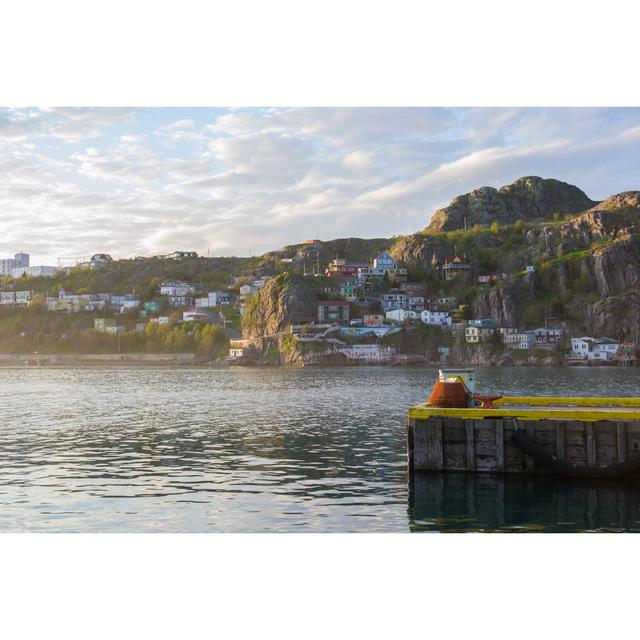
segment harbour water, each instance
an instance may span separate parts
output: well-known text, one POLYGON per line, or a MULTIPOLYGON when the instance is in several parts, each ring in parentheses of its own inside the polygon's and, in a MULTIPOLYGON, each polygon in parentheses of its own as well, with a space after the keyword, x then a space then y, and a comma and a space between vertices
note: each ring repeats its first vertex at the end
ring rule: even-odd
MULTIPOLYGON (((640 531, 640 479, 617 483, 582 483, 554 478, 426 475, 409 484, 406 470, 404 417, 409 406, 425 400, 437 373, 436 369, 370 367, 317 369, 101 368, 8 368, 0 370, 0 401, 4 410, 0 433, 0 531, 67 532, 278 532, 463 531, 640 531)), ((475 389, 486 393, 616 396, 640 396, 640 370, 624 368, 521 368, 478 369, 475 389)))

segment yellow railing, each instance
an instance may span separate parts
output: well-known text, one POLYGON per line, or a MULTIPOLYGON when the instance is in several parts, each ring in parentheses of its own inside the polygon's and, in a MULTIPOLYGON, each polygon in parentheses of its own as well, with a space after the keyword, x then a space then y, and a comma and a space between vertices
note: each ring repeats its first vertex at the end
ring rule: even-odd
POLYGON ((525 420, 556 420, 583 421, 625 421, 640 420, 640 398, 578 398, 556 397, 511 397, 507 396, 493 402, 494 408, 442 408, 430 406, 424 403, 409 408, 409 419, 425 419, 433 417, 455 417, 465 419, 475 419, 509 417, 525 420))

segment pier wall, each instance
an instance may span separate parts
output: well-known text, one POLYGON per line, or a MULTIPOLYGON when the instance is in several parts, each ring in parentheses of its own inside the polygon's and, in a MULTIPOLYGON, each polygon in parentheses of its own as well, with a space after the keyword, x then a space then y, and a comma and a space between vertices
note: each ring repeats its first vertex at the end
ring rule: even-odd
MULTIPOLYGON (((431 472, 519 473, 550 474, 548 470, 538 466, 534 460, 510 440, 515 427, 512 418, 499 418, 471 419, 434 417, 426 419, 409 419, 407 431, 407 457, 410 471, 431 472)), ((600 421, 590 422, 547 420, 518 420, 518 428, 524 429, 527 436, 542 446, 549 453, 574 464, 597 467, 623 461, 640 452, 640 421, 600 421)))

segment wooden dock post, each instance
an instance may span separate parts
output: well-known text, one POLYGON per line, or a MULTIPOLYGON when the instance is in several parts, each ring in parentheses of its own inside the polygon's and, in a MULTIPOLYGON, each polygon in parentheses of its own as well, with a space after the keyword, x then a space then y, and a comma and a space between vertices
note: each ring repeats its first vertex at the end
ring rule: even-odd
MULTIPOLYGON (((533 457, 510 441, 514 428, 513 418, 500 418, 468 419, 435 416, 423 419, 408 419, 407 450, 408 467, 410 472, 435 472, 522 473, 534 474, 551 473, 550 468, 536 462, 533 457)), ((620 421, 582 421, 562 420, 521 420, 517 425, 528 437, 557 459, 571 463, 579 467, 589 467, 600 470, 605 466, 621 463, 640 452, 640 420, 620 421)))

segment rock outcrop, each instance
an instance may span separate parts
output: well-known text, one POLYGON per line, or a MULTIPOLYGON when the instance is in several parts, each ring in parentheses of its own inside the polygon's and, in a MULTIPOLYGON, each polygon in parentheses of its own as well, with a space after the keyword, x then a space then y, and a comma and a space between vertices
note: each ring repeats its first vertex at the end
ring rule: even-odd
POLYGON ((578 187, 556 180, 533 176, 520 178, 511 184, 498 189, 491 187, 482 187, 471 192, 454 198, 448 207, 438 210, 433 216, 427 230, 436 232, 470 228, 476 224, 489 225, 495 222, 502 224, 512 224, 521 219, 526 221, 547 218, 554 213, 567 214, 575 214, 595 206, 597 203, 589 198, 578 187))
POLYGON ((306 322, 314 319, 316 311, 316 298, 314 290, 285 274, 268 281, 247 306, 243 317, 242 330, 243 338, 261 338, 252 343, 261 360, 290 364, 300 359, 300 354, 290 333, 285 332, 291 323, 306 322))

